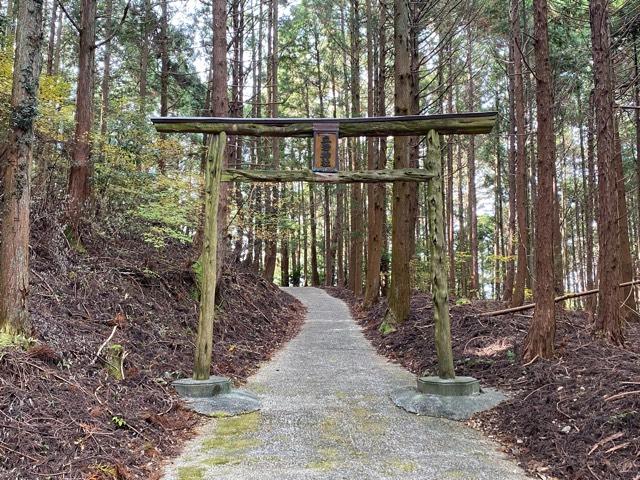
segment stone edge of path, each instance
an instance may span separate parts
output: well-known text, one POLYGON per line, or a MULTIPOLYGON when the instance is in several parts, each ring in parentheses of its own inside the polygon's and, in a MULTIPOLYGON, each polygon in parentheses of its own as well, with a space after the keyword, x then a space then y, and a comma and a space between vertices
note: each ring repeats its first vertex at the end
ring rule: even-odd
POLYGON ((412 386, 396 389, 388 395, 396 406, 416 415, 423 415, 459 421, 467 420, 475 414, 495 407, 508 397, 496 389, 483 389, 481 393, 467 396, 445 396, 420 393, 412 386))
POLYGON ((259 398, 253 394, 242 390, 233 390, 229 393, 221 394, 206 398, 184 398, 187 407, 197 413, 209 417, 224 417, 235 416, 254 412, 261 409, 261 402, 259 398))

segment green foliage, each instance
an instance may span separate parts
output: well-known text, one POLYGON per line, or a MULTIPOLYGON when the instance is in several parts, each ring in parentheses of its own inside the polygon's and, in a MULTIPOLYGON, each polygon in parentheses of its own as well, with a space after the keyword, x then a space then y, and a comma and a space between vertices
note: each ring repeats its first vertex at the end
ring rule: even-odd
POLYGON ((178 468, 178 480, 202 480, 204 477, 205 469, 202 467, 198 467, 190 466, 188 467, 182 467, 178 468))
MULTIPOLYGON (((73 128, 74 107, 70 100, 71 90, 71 84, 59 75, 51 76, 43 75, 40 79, 40 84, 37 109, 31 105, 25 106, 27 110, 21 114, 24 118, 36 113, 35 127, 39 134, 46 139, 58 141, 65 141, 69 138, 64 133, 73 128)), ((11 97, 13 82, 13 49, 0 46, 0 127, 4 133, 9 126, 9 119, 11 108, 11 97)))
POLYGON ((202 261, 201 256, 197 261, 192 264, 192 270, 195 276, 196 283, 196 287, 194 291, 194 299, 199 300, 201 293, 203 284, 204 276, 202 261))
POLYGON ((637 421, 640 420, 640 412, 636 410, 627 410, 610 416, 607 420, 606 423, 611 425, 619 429, 623 429, 627 428, 635 422, 639 422, 637 421))
POLYGON ((91 467, 95 470, 101 474, 105 475, 109 479, 117 480, 119 476, 117 468, 111 465, 105 464, 98 464, 91 467))
POLYGON ((9 49, 0 47, 0 124, 3 134, 8 126, 8 120, 10 109, 10 100, 11 96, 13 79, 12 80, 13 62, 13 52, 9 49))
POLYGON ((410 261, 410 266, 412 277, 412 285, 418 290, 424 292, 430 291, 432 282, 430 265, 429 261, 425 261, 420 257, 414 258, 410 261))
POLYGON ((385 336, 396 331, 396 328, 391 324, 386 321, 385 321, 379 326, 378 331, 384 336, 385 336))
POLYGON ((469 367, 474 367, 478 365, 485 365, 490 366, 494 364, 496 362, 492 359, 490 358, 468 357, 467 357, 462 360, 462 364, 463 363, 469 367))
POLYGON ((71 131, 74 127, 74 105, 69 101, 72 85, 61 76, 50 76, 44 75, 40 80, 40 86, 38 110, 39 114, 36 120, 36 128, 39 134, 53 140, 62 142, 68 138, 65 133, 71 131))
POLYGON ((75 237, 70 226, 67 226, 64 231, 65 238, 73 250, 80 254, 86 254, 87 252, 86 248, 82 243, 80 239, 76 238, 75 237))
POLYGON ((127 422, 124 417, 118 416, 113 416, 111 420, 114 425, 118 428, 127 429, 129 426, 127 422))
POLYGON ((105 356, 106 368, 109 374, 116 380, 123 380, 124 376, 123 369, 124 360, 127 355, 122 345, 118 344, 110 344, 105 350, 105 356))
MULTIPOLYGON (((142 167, 153 159, 146 154, 139 155, 117 145, 106 145, 103 150, 103 161, 95 165, 95 181, 102 193, 101 200, 104 209, 110 211, 110 219, 116 227, 137 231, 149 243, 158 248, 164 247, 169 240, 184 243, 190 243, 197 226, 200 195, 200 178, 185 177, 180 175, 168 176, 156 173, 151 166, 142 167)), ((183 156, 188 153, 178 142, 159 140, 148 145, 144 151, 153 151, 156 158, 172 159, 183 156)))
POLYGON ((290 276, 292 284, 295 285, 299 285, 301 281, 302 275, 302 267, 300 266, 296 266, 292 271, 290 276))
POLYGON ((21 334, 16 334, 4 332, 0 332, 0 351, 9 348, 16 348, 20 349, 25 350, 35 343, 35 341, 33 338, 27 337, 21 334))

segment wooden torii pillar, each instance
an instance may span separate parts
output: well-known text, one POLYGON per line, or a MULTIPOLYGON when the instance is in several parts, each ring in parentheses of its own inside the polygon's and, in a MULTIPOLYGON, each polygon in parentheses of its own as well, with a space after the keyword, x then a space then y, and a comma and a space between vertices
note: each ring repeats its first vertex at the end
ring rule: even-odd
POLYGON ((451 341, 445 245, 445 222, 442 195, 442 176, 440 142, 440 134, 485 134, 491 131, 496 119, 496 112, 343 119, 290 119, 274 118, 252 119, 201 117, 164 117, 151 119, 159 133, 204 133, 212 136, 207 157, 205 185, 205 235, 202 254, 203 282, 193 376, 194 380, 207 380, 210 374, 215 306, 217 237, 217 218, 220 182, 295 182, 299 181, 317 183, 373 183, 403 181, 427 182, 429 213, 430 245, 435 331, 439 378, 455 379, 451 341), (310 137, 319 132, 335 131, 336 136, 349 137, 427 136, 427 156, 424 168, 358 171, 337 171, 337 165, 324 164, 314 171, 309 169, 291 171, 223 169, 223 160, 227 134, 266 137, 310 137))

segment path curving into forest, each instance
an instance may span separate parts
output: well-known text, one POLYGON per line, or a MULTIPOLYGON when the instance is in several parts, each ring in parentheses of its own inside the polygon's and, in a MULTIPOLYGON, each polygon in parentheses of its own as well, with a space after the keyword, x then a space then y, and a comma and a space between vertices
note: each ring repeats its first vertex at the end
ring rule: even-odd
POLYGON ((463 424, 446 420, 412 415, 394 406, 388 395, 391 390, 415 382, 412 374, 379 356, 363 335, 343 302, 316 288, 286 288, 287 292, 301 300, 308 308, 307 319, 299 335, 251 378, 244 388, 261 397, 263 409, 259 412, 239 417, 210 420, 200 431, 197 437, 189 442, 182 455, 166 468, 166 480, 243 479, 287 480, 302 479, 488 479, 514 480, 528 478, 515 462, 498 451, 499 446, 463 424))

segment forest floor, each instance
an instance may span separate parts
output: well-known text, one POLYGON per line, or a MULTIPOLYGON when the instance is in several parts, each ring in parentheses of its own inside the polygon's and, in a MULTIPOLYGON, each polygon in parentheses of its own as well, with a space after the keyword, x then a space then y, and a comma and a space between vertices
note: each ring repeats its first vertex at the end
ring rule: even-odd
MULTIPOLYGON (((640 335, 640 323, 627 324, 625 348, 612 347, 591 336, 588 316, 581 312, 561 311, 557 314, 556 355, 554 361, 539 361, 529 364, 522 364, 519 349, 525 337, 530 320, 528 315, 513 314, 494 317, 478 318, 477 314, 502 308, 504 304, 494 301, 475 301, 471 305, 451 305, 453 346, 457 374, 475 376, 483 385, 499 388, 511 397, 493 410, 474 416, 468 423, 500 441, 506 450, 518 458, 528 471, 543 478, 580 479, 640 479, 640 335)), ((350 305, 353 314, 378 352, 401 364, 413 373, 435 372, 436 358, 433 336, 433 317, 431 297, 425 294, 415 294, 412 298, 410 318, 395 332, 383 337, 378 331, 386 310, 386 299, 366 311, 351 292, 345 289, 329 288, 331 294, 344 300, 350 305)))
MULTIPOLYGON (((174 244, 159 251, 134 238, 101 238, 97 233, 85 241, 86 252, 75 253, 48 240, 62 236, 44 232, 32 241, 32 286, 30 291, 31 339, 26 339, 22 349, 4 348, 0 352, 0 478, 13 479, 57 478, 82 479, 158 479, 163 460, 177 454, 185 440, 192 436, 199 418, 185 409, 169 385, 172 380, 190 375, 194 349, 193 339, 197 326, 197 286, 189 265, 193 254, 188 247, 174 244), (124 380, 115 380, 105 367, 105 347, 99 357, 98 349, 115 332, 108 345, 120 345, 125 353, 124 380)), ((305 311, 302 304, 253 272, 233 267, 225 270, 219 284, 219 315, 216 319, 213 354, 216 372, 241 382, 299 330, 305 311)))

